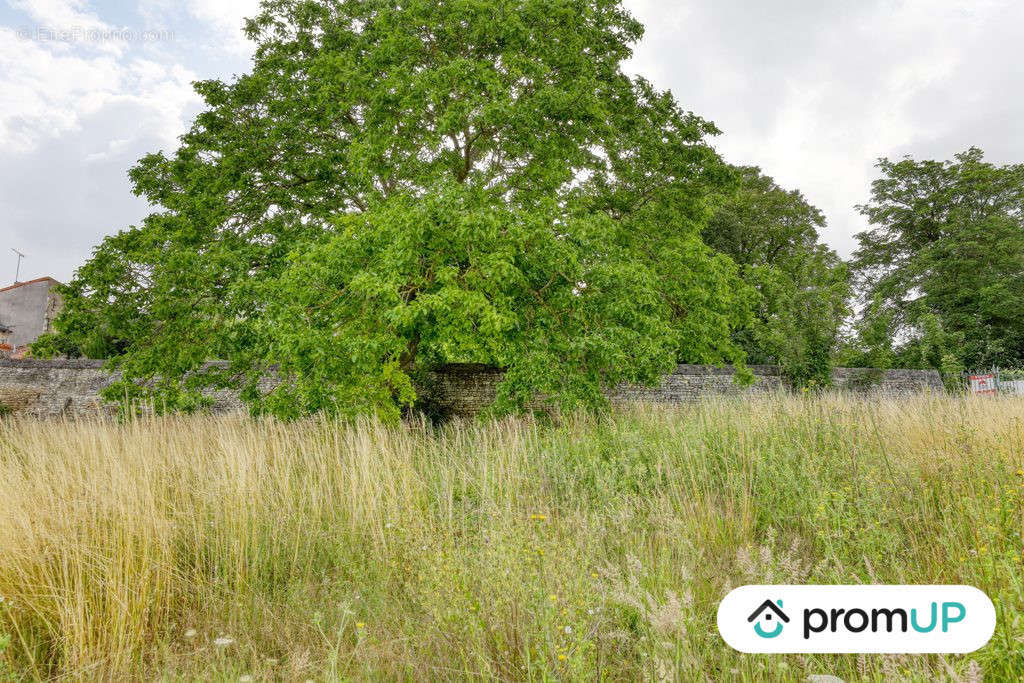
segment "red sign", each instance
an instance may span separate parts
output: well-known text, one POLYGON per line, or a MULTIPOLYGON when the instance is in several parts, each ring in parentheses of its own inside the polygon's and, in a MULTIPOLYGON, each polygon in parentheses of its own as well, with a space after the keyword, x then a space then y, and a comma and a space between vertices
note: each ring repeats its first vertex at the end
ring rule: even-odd
POLYGON ((993 374, 986 374, 984 375, 972 375, 969 377, 971 393, 978 395, 995 395, 997 391, 995 378, 993 374))

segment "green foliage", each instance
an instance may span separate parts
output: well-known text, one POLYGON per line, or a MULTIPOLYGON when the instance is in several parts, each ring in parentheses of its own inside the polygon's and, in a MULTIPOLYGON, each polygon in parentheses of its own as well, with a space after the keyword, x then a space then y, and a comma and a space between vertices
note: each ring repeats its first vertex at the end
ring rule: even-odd
POLYGON ((0 681, 18 681, 20 679, 11 669, 8 663, 6 653, 10 646, 12 640, 10 635, 5 633, 0 633, 0 681))
POLYGON ((740 267, 741 278, 756 292, 753 317, 734 334, 751 362, 780 364, 796 386, 826 385, 830 382, 832 361, 841 326, 846 315, 850 289, 847 270, 834 252, 819 243, 819 230, 825 227, 825 217, 797 191, 786 191, 755 167, 736 168, 740 180, 738 190, 724 197, 702 234, 707 244, 732 258, 740 267))
POLYGON ((563 407, 602 405, 601 389, 621 381, 653 382, 677 361, 742 364, 743 352, 731 336, 747 319, 751 293, 738 278, 735 263, 706 247, 699 237, 709 213, 706 197, 724 192, 733 178, 706 140, 715 126, 679 108, 672 96, 621 70, 643 28, 614 0, 463 0, 457 3, 270 0, 246 27, 257 48, 251 72, 231 82, 207 81, 195 85, 207 104, 174 155, 150 154, 130 172, 136 192, 160 208, 141 224, 104 241, 67 289, 57 334, 38 343, 37 353, 107 357, 125 378, 109 392, 120 397, 156 397, 169 408, 190 405, 204 386, 239 388, 255 409, 292 417, 313 411, 393 416, 416 400, 413 381, 428 370, 452 362, 475 362, 508 369, 497 409, 516 410, 537 395, 563 407), (258 378, 276 367, 287 380, 269 395, 261 394, 258 378), (227 366, 204 366, 211 359, 227 360, 227 366))
POLYGON ((0 418, 5 417, 12 414, 13 412, 11 408, 2 402, 0 402, 0 418))
POLYGON ((849 367, 864 367, 885 370, 894 367, 896 357, 891 336, 892 320, 892 313, 885 308, 880 298, 875 297, 855 324, 855 337, 841 350, 838 360, 841 365, 849 367))
POLYGON ((965 383, 964 376, 965 368, 956 355, 950 351, 942 355, 939 370, 946 390, 955 393, 962 393, 965 388, 965 383))
POLYGON ((885 328, 899 365, 918 367, 983 367, 995 364, 1016 364, 1024 355, 1024 165, 997 166, 983 161, 983 153, 974 147, 949 161, 879 160, 882 177, 874 182, 871 202, 859 208, 874 227, 858 236, 860 243, 854 262, 865 299, 878 302, 863 313, 862 325, 885 328), (944 362, 945 355, 953 355, 956 361, 944 362))

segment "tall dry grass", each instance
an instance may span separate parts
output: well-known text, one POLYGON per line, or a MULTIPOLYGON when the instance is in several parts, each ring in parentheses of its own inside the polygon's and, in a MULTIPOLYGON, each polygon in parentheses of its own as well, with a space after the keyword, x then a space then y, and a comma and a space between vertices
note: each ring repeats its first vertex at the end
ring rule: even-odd
POLYGON ((804 680, 810 674, 833 674, 851 680, 1016 680, 1024 676, 1024 574, 1022 568, 1024 401, 934 397, 882 402, 826 396, 714 402, 672 409, 640 405, 605 419, 578 417, 550 427, 523 420, 449 426, 352 424, 315 420, 290 424, 245 418, 175 417, 121 423, 0 420, 0 677, 106 679, 538 679, 804 680), (802 582, 965 583, 983 588, 997 603, 998 631, 987 648, 966 657, 751 656, 732 652, 717 636, 714 618, 718 601, 737 584, 802 582))

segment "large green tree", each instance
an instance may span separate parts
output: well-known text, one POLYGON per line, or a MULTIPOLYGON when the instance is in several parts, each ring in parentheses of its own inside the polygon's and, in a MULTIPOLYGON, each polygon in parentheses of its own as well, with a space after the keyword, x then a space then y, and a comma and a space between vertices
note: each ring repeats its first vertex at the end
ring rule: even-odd
POLYGON ((740 181, 736 188, 724 196, 703 232, 706 243, 734 260, 739 266, 742 279, 755 291, 754 314, 748 323, 735 331, 734 336, 752 363, 778 363, 797 385, 813 383, 824 384, 830 380, 832 361, 841 328, 848 313, 848 303, 851 293, 847 269, 835 253, 820 242, 819 232, 826 224, 823 214, 808 202, 798 190, 786 190, 756 167, 737 168, 740 181))
POLYGON ((895 355, 894 363, 936 365, 949 354, 965 367, 984 367, 992 364, 1015 365, 1024 360, 1024 165, 999 166, 986 162, 981 150, 973 148, 948 161, 880 160, 881 177, 873 183, 871 202, 859 208, 874 227, 858 236, 860 245, 854 260, 863 295, 872 305, 865 308, 865 318, 882 317, 895 355))
POLYGON ((38 344, 37 351, 109 357, 125 378, 111 393, 156 395, 168 405, 187 404, 204 385, 240 387, 255 407, 290 416, 317 410, 390 413, 414 402, 417 375, 452 362, 475 362, 508 369, 498 407, 511 410, 541 396, 566 406, 601 404, 601 390, 619 381, 654 381, 676 362, 743 361, 730 335, 746 321, 749 295, 730 259, 707 248, 699 237, 709 212, 707 197, 723 192, 734 176, 706 142, 715 126, 681 109, 671 96, 620 68, 643 29, 615 0, 359 0, 266 0, 245 31, 257 46, 251 72, 232 81, 195 84, 207 104, 174 154, 147 155, 130 173, 137 192, 159 208, 140 225, 105 240, 65 291, 67 307, 57 323, 59 333, 38 344), (258 380, 273 366, 286 381, 269 393, 261 392, 258 380), (212 358, 228 364, 203 367, 212 358))

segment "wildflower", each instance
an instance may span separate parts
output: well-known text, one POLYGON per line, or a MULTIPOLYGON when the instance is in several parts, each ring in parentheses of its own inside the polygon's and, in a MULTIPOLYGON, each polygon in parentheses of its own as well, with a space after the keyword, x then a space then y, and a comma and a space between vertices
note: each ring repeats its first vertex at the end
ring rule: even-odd
POLYGON ((598 574, 597 572, 592 572, 591 575, 592 578, 597 579, 599 575, 598 574))
POLYGON ((184 632, 184 637, 189 639, 193 638, 197 636, 197 631, 194 629, 189 629, 184 632))
POLYGON ((557 602, 557 595, 553 594, 552 593, 549 597, 549 598, 551 601, 552 602, 557 602))
POLYGON ((567 660, 567 656, 564 654, 559 654, 558 656, 558 660, 563 662, 567 660))
POLYGON ((390 522, 385 524, 385 529, 391 529, 393 525, 390 522))
POLYGON ((228 636, 221 636, 213 641, 215 646, 220 647, 225 647, 235 642, 233 638, 228 636))
POLYGON ((572 630, 571 626, 567 625, 564 628, 564 632, 568 635, 572 635, 572 630))
POLYGON ((366 626, 365 622, 357 622, 356 624, 356 628, 361 630, 365 628, 366 626))

